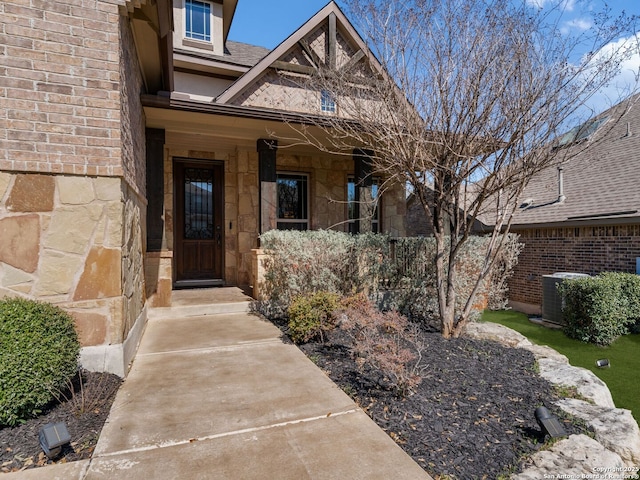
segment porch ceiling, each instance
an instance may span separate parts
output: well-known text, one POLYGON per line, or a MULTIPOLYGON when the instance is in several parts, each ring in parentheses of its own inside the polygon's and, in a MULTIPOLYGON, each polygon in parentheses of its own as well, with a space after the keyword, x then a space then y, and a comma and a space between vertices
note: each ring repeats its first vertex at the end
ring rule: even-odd
MULTIPOLYGON (((208 113, 162 108, 146 105, 144 109, 147 127, 165 129, 174 141, 181 136, 184 140, 185 146, 196 149, 205 145, 215 145, 216 149, 224 148, 231 151, 237 147, 244 147, 252 150, 256 149, 256 141, 260 138, 272 138, 278 141, 279 149, 288 149, 293 153, 318 153, 318 149, 301 141, 301 135, 294 130, 301 127, 299 123, 294 126, 286 121, 283 116, 278 121, 279 113, 272 115, 274 119, 264 118, 251 118, 221 113, 208 113)), ((327 134, 321 129, 314 126, 305 126, 307 132, 328 145, 327 134)), ((351 159, 352 152, 345 152, 345 159, 351 159)))

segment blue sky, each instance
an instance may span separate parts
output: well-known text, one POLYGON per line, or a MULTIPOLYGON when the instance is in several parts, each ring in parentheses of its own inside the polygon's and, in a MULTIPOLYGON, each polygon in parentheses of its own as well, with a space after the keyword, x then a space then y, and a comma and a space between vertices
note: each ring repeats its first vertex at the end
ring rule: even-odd
MULTIPOLYGON (((239 0, 229 39, 269 48, 273 48, 285 39, 319 10, 327 4, 329 0, 239 0)), ((587 8, 576 6, 575 0, 567 0, 567 19, 563 26, 567 29, 578 30, 590 27, 587 10, 591 8, 595 10, 602 8, 605 3, 611 7, 613 12, 618 13, 623 10, 640 15, 640 0, 589 0, 587 8)), ((526 0, 533 5, 544 6, 550 0, 526 0)), ((342 2, 338 1, 339 6, 343 7, 342 2)))
POLYGON ((229 39, 270 48, 274 48, 302 25, 329 2, 329 0, 238 0, 238 4, 229 36, 229 39))
MULTIPOLYGON (((239 0, 229 37, 229 39, 270 48, 274 48, 284 40, 318 11, 327 4, 329 0, 239 0)), ((564 31, 576 34, 591 28, 590 10, 600 11, 606 3, 611 9, 612 14, 619 14, 623 9, 629 14, 640 15, 640 0, 565 0, 566 12, 561 27, 564 31)), ((626 84, 634 80, 633 70, 640 68, 640 55, 636 55, 623 65, 620 77, 598 98, 593 101, 593 109, 600 112, 612 104, 626 84)), ((525 0, 532 5, 543 7, 553 0, 525 0)), ((338 1, 339 6, 344 7, 342 2, 338 1)), ((637 28, 640 30, 640 21, 637 28)))

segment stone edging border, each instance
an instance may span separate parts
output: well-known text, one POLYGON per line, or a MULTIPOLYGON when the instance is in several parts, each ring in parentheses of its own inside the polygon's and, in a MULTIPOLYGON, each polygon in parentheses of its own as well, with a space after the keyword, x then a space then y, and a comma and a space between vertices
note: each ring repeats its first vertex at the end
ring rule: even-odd
POLYGON ((554 385, 574 386, 580 395, 589 400, 563 399, 555 403, 563 410, 585 421, 595 431, 595 440, 585 435, 573 435, 556 443, 547 450, 535 453, 528 461, 526 469, 521 473, 512 477, 513 480, 528 480, 548 478, 640 479, 640 429, 629 410, 616 408, 608 388, 597 376, 587 369, 571 366, 566 357, 549 347, 534 345, 520 333, 502 325, 488 322, 472 322, 466 326, 465 335, 471 338, 495 341, 506 346, 525 349, 533 353, 539 364, 541 376, 554 385))

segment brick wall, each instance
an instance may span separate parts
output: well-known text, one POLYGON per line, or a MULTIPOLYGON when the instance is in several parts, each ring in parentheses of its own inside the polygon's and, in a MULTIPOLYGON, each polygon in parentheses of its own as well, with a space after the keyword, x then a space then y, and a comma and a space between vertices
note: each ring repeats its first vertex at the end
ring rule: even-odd
POLYGON ((406 233, 408 237, 429 236, 433 234, 433 231, 422 204, 415 197, 411 197, 407 202, 406 219, 406 233))
POLYGON ((143 80, 139 64, 132 31, 127 17, 120 16, 120 76, 121 80, 119 86, 121 102, 121 120, 120 125, 121 139, 117 141, 109 141, 109 145, 122 145, 122 162, 124 178, 134 191, 145 198, 146 184, 146 169, 145 120, 141 100, 141 95, 144 91, 143 80))
POLYGON ((7 127, 0 130, 0 170, 96 175, 122 175, 120 115, 119 17, 117 5, 95 0, 7 0, 0 3, 0 97, 2 104, 0 119, 7 127))
POLYGON ((612 226, 581 227, 577 228, 547 228, 512 231, 520 235, 520 240, 525 246, 519 258, 519 262, 509 283, 509 296, 512 301, 535 305, 540 305, 542 300, 542 276, 558 272, 574 272, 595 274, 606 271, 635 272, 636 264, 636 257, 640 257, 640 225, 616 225, 612 226))
POLYGON ((123 343, 138 320, 144 319, 143 232, 145 206, 145 164, 144 117, 140 101, 143 83, 128 19, 120 14, 115 0, 8 0, 0 3, 0 123, 7 127, 0 130, 0 230, 8 241, 0 243, 0 297, 17 295, 52 302, 70 311, 74 316, 83 347, 98 348, 100 361, 91 368, 106 369, 122 374, 128 361, 117 346, 123 343))

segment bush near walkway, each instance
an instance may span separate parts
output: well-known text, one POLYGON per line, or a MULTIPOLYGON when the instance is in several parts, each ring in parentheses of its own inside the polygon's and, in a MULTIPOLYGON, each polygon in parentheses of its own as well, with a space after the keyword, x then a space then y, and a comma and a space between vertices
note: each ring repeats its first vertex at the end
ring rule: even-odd
MULTIPOLYGON (((321 291, 336 293, 344 297, 363 292, 377 300, 383 309, 396 310, 415 320, 430 324, 438 317, 438 311, 435 275, 435 240, 429 237, 393 238, 387 235, 373 233, 354 235, 329 230, 309 231, 283 231, 273 230, 260 235, 261 245, 267 255, 262 266, 265 272, 264 294, 266 299, 261 306, 262 313, 271 318, 284 317, 293 298, 321 291)), ((477 297, 478 312, 486 306, 496 309, 506 306, 507 291, 506 282, 515 266, 520 248, 517 235, 509 234, 493 277, 486 280, 477 297)), ((474 286, 470 280, 482 266, 488 237, 475 236, 469 238, 459 256, 459 271, 465 273, 458 276, 456 282, 458 308, 463 308, 474 286)))
POLYGON ((335 328, 335 323, 333 313, 338 306, 340 296, 334 293, 320 291, 308 296, 301 295, 295 298, 289 307, 288 312, 288 325, 291 338, 296 343, 302 343, 317 338, 324 342, 324 332, 335 328))
POLYGON ((61 391, 65 388, 78 369, 79 344, 72 317, 61 309, 50 304, 17 298, 15 299, 0 300, 0 426, 14 426, 28 418, 36 415, 61 391))

